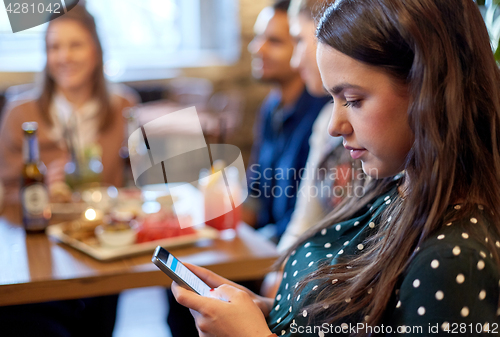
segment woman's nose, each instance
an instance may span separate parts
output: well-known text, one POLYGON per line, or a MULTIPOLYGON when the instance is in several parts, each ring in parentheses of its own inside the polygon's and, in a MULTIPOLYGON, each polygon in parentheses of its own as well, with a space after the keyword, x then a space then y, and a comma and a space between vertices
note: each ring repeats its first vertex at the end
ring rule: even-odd
POLYGON ((58 61, 67 61, 70 57, 70 53, 71 53, 69 48, 67 47, 60 47, 58 51, 57 52, 57 57, 58 61))
POLYGON ((349 121, 346 111, 341 107, 337 107, 338 104, 333 103, 332 113, 328 128, 328 131, 331 136, 336 137, 345 136, 350 134, 353 132, 353 128, 349 121))

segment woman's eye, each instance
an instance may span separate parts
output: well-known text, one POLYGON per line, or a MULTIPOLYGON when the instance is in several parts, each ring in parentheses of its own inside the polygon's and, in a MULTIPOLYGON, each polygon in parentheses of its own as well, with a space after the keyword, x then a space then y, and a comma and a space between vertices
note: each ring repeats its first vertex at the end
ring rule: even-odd
POLYGON ((360 100, 356 100, 354 101, 348 101, 342 106, 349 107, 360 107, 358 106, 362 103, 361 102, 360 100))

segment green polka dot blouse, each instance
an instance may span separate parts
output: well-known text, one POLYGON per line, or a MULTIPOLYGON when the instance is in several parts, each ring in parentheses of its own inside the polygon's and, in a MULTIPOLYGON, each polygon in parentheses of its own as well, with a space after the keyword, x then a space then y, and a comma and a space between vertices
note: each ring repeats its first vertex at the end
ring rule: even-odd
MULTIPOLYGON (((500 274, 491 254, 484 244, 470 237, 465 228, 485 219, 480 215, 484 208, 478 204, 478 214, 452 223, 443 224, 442 228, 417 249, 417 254, 401 277, 386 310, 384 323, 367 330, 378 336, 453 336, 500 335, 500 326, 498 305, 500 281, 500 274)), ((354 255, 364 249, 364 242, 376 230, 381 214, 397 195, 397 190, 394 188, 357 213, 356 217, 324 229, 293 251, 284 268, 283 278, 267 323, 272 331, 279 336, 348 336, 364 323, 351 317, 331 324, 314 320, 304 308, 314 297, 314 293, 320 285, 309 282, 301 293, 293 294, 299 281, 317 268, 318 264, 326 262, 334 264, 345 255, 354 255), (305 302, 306 294, 311 294, 305 302)), ((459 209, 460 205, 450 206, 449 213, 459 209)), ((496 246, 500 249, 500 242, 496 241, 496 246)), ((371 289, 366 290, 370 295, 371 289)))

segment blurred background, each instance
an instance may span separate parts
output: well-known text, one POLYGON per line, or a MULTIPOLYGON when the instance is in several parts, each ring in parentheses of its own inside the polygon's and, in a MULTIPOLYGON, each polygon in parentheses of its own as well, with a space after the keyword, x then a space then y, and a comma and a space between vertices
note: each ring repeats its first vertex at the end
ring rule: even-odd
MULTIPOLYGON (((237 115, 237 129, 227 135, 224 142, 236 145, 241 149, 246 165, 250 153, 254 117, 263 99, 269 90, 267 86, 254 80, 251 75, 251 59, 247 46, 253 37, 253 26, 260 10, 270 4, 272 0, 140 0, 80 0, 95 18, 104 52, 105 74, 109 81, 127 84, 138 92, 143 103, 174 97, 184 103, 198 103, 200 99, 208 101, 212 109, 222 109, 228 104, 227 97, 231 97, 231 113, 237 115)), ((47 24, 12 34, 6 11, 0 10, 0 109, 7 99, 14 100, 30 88, 31 83, 37 81, 45 63, 44 35, 47 24)))
MULTIPOLYGON (((246 47, 254 36, 253 27, 259 12, 265 7, 273 3, 269 0, 80 0, 95 18, 99 35, 104 51, 105 76, 110 82, 123 83, 135 90, 140 96, 142 103, 150 103, 175 100, 184 105, 200 105, 211 110, 228 110, 234 121, 230 132, 210 142, 221 141, 238 146, 241 150, 245 164, 248 165, 252 143, 252 128, 261 103, 271 86, 253 80, 251 72, 251 56, 246 47)), ((44 37, 48 24, 43 25, 13 34, 6 12, 1 8, 0 13, 0 115, 6 102, 24 99, 36 82, 41 80, 43 68, 46 62, 44 37)), ((163 288, 155 287, 125 291, 120 298, 114 336, 123 337, 142 335, 168 337, 170 333, 165 321, 167 306, 163 288)))

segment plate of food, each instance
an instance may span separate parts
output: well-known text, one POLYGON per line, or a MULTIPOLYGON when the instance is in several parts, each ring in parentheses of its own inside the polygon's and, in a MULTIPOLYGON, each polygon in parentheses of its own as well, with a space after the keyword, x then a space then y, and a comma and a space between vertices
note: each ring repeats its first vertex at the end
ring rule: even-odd
MULTIPOLYGON (((52 184, 49 190, 52 214, 58 216, 80 216, 89 207, 103 211, 108 211, 117 205, 119 190, 115 187, 110 185, 94 184, 87 184, 73 191, 64 183, 60 182, 52 184)), ((137 193, 134 194, 134 198, 140 200, 140 190, 137 198, 137 193)), ((131 193, 127 189, 122 194, 131 193)))
POLYGON ((213 239, 218 237, 218 233, 215 229, 205 226, 188 227, 181 229, 176 215, 170 211, 162 209, 158 212, 137 217, 136 213, 121 211, 116 211, 100 219, 91 221, 82 219, 65 222, 49 226, 46 231, 49 236, 59 241, 69 245, 101 261, 111 260, 147 252, 151 252, 158 246, 169 248, 185 245, 192 244, 202 239, 213 239))

